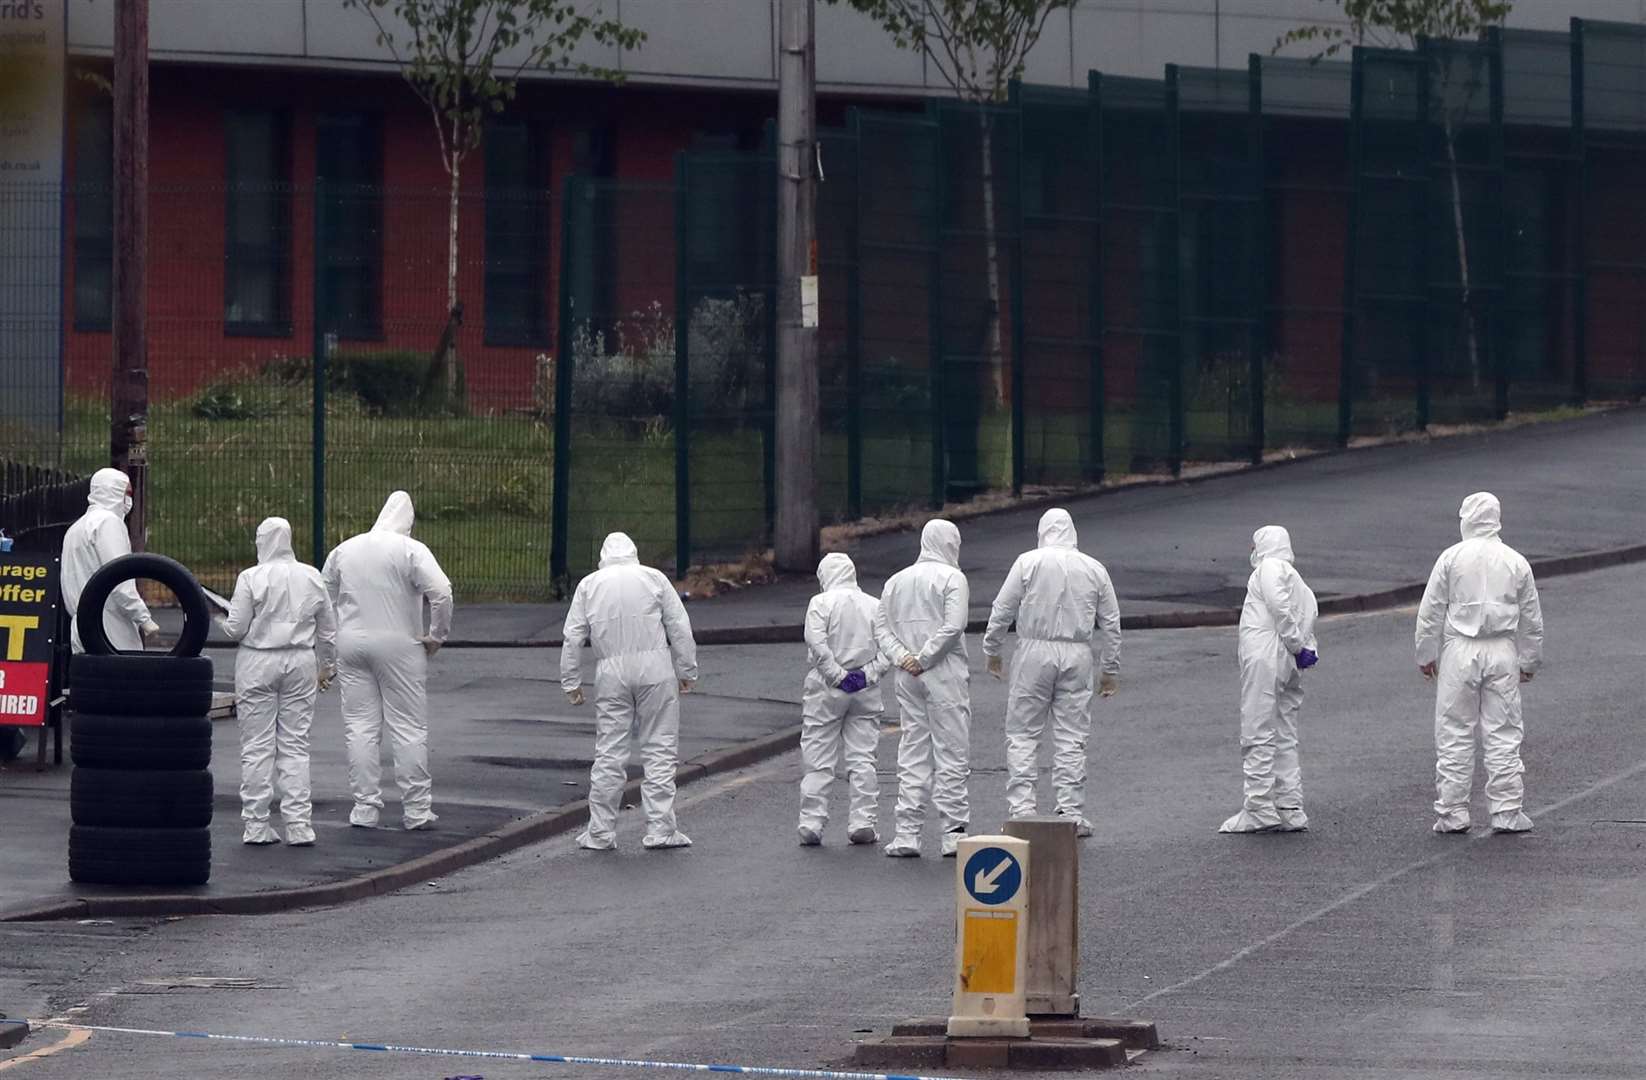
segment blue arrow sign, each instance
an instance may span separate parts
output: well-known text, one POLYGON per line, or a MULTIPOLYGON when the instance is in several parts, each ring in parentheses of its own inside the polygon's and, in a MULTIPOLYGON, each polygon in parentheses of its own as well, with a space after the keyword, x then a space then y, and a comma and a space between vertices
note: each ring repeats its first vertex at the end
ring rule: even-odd
POLYGON ((997 847, 985 847, 974 852, 966 862, 962 874, 965 887, 972 898, 981 904, 996 905, 1008 902, 1016 896, 1022 884, 1022 869, 1017 859, 1007 850, 997 847))

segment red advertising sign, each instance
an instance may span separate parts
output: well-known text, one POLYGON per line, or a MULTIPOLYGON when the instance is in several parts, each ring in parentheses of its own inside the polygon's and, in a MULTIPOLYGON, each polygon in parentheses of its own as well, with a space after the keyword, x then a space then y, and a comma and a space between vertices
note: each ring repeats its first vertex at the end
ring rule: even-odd
POLYGON ((41 726, 46 723, 50 696, 48 684, 56 629, 59 598, 56 559, 52 556, 0 554, 0 726, 41 726))

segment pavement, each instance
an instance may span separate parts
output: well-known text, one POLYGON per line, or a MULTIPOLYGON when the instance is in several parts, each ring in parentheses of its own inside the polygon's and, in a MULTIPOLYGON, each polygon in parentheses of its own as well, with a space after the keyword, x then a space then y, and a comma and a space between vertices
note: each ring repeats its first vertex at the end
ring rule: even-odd
MULTIPOLYGON (((1213 830, 1239 803, 1237 689, 1232 628, 1129 634, 1120 696, 1097 707, 1087 808, 1099 832, 1082 846, 1080 985, 1085 1013, 1153 1019, 1167 1045, 1133 1064, 1138 1074, 1213 1080, 1501 1080, 1506 1077, 1633 1077, 1646 1075, 1639 1002, 1646 997, 1646 892, 1639 887, 1646 750, 1640 690, 1639 612, 1646 567, 1623 567, 1545 583, 1549 662, 1527 693, 1527 805, 1538 825, 1528 836, 1432 835, 1432 689, 1412 670, 1410 610, 1331 618, 1322 623, 1323 664, 1307 675, 1301 746, 1311 833, 1231 838, 1213 830)), ((909 1017, 946 1013, 952 976, 954 864, 935 858, 936 828, 928 824, 926 859, 894 860, 845 844, 837 818, 820 849, 795 845, 798 756, 789 754, 685 790, 679 812, 698 844, 687 852, 641 852, 638 814, 623 814, 617 855, 580 853, 562 836, 423 886, 341 908, 290 912, 258 919, 94 920, 86 924, 0 924, 0 1012, 133 1028, 782 1067, 848 1067, 854 1043, 909 1017)), ((0 1058, 20 1080, 312 1077, 653 1077, 658 1071, 423 1057, 116 1034, 47 1031, 0 1058)), ((994 829, 1003 815, 1003 684, 974 678, 973 823, 994 829)), ((718 679, 752 697, 779 695, 792 681, 794 646, 706 649, 718 679)), ((880 742, 881 823, 891 815, 895 735, 880 742)))

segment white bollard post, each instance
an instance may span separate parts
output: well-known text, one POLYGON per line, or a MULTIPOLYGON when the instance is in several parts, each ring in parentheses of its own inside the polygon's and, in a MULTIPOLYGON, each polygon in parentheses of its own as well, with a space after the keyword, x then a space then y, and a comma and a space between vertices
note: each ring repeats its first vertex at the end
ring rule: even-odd
POLYGON ((1027 916, 1030 844, 1018 838, 998 835, 970 837, 960 842, 957 856, 956 921, 956 966, 952 1014, 946 1029, 950 1037, 1028 1037, 1029 1031, 1026 1007, 1027 916))

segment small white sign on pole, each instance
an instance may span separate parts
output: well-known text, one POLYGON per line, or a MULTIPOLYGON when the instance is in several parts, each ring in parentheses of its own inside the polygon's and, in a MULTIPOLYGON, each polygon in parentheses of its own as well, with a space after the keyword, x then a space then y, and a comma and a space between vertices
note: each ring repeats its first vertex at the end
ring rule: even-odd
POLYGON ((801 311, 802 329, 813 329, 819 327, 819 278, 815 275, 805 275, 800 278, 801 311))

